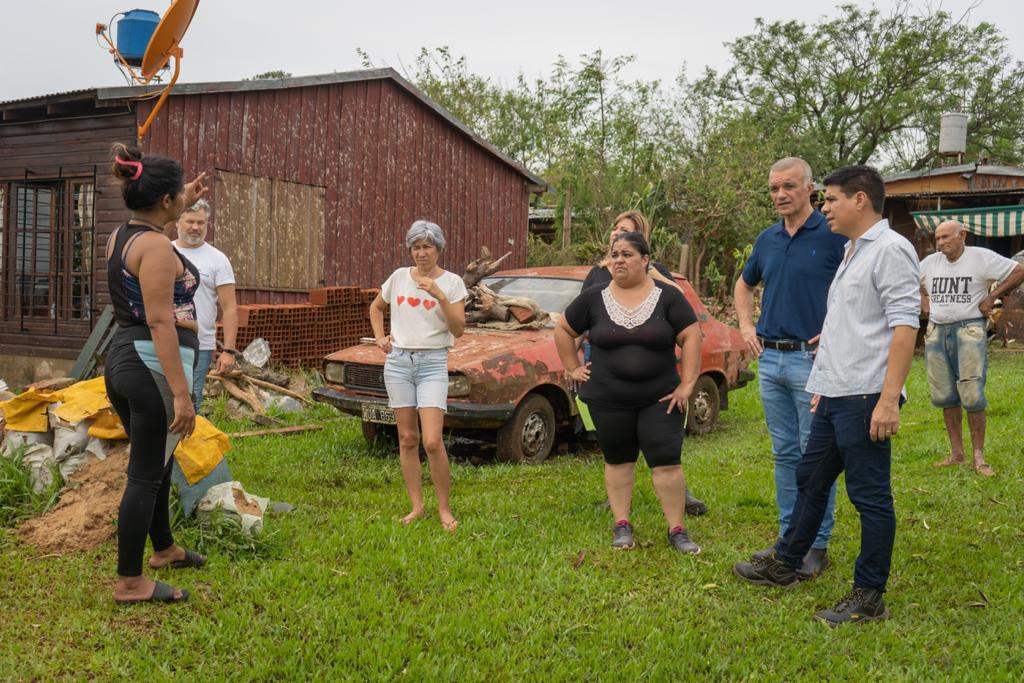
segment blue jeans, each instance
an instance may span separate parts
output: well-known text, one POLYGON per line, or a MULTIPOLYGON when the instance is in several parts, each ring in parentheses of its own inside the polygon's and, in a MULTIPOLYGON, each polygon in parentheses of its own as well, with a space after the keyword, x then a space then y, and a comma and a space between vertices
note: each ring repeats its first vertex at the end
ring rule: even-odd
POLYGON ((204 388, 207 374, 211 365, 214 351, 212 350, 199 350, 197 354, 193 374, 193 394, 195 411, 198 416, 202 401, 204 388))
MULTIPOLYGON (((808 440, 813 416, 810 410, 811 394, 804 390, 813 364, 813 356, 807 351, 782 351, 765 348, 758 362, 760 392, 767 425, 771 440, 775 464, 774 468, 780 539, 788 527, 797 497, 797 468, 808 440)), ((834 525, 835 485, 829 496, 827 508, 813 547, 823 549, 827 547, 834 525)))
POLYGON ((987 343, 986 322, 984 317, 945 324, 930 324, 925 339, 925 351, 930 397, 934 406, 942 408, 962 407, 968 412, 982 411, 988 407, 984 391, 987 371, 987 343))
POLYGON ((871 416, 880 394, 871 394, 835 398, 821 397, 815 413, 807 446, 798 468, 798 494, 790 525, 776 547, 779 558, 789 567, 799 568, 819 529, 838 475, 845 471, 846 488, 849 498, 859 513, 861 525, 861 549, 855 565, 854 583, 856 587, 884 590, 889 576, 896 526, 891 484, 891 440, 871 441, 869 433, 871 416))

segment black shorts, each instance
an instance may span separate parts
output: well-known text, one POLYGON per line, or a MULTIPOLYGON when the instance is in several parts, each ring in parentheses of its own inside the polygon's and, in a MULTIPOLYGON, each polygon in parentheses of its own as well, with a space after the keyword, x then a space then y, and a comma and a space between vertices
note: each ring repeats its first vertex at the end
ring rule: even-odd
POLYGON ((668 401, 656 403, 639 409, 623 409, 588 406, 596 431, 598 441, 607 464, 620 464, 635 463, 642 450, 649 468, 680 465, 685 423, 685 416, 676 409, 667 414, 668 401))

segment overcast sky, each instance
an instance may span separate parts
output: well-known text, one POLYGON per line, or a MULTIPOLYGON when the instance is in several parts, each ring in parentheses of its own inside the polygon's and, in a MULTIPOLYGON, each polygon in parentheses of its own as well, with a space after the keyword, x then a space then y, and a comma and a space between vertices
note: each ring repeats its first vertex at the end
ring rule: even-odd
MULTIPOLYGON (((810 0, 771 2, 749 0, 671 1, 554 0, 550 2, 435 0, 431 2, 351 2, 344 0, 202 0, 185 41, 180 82, 235 80, 278 68, 298 76, 360 69, 357 47, 366 50, 377 65, 390 65, 403 72, 402 63, 410 68, 420 47, 449 46, 454 54, 466 56, 471 70, 509 84, 521 70, 528 78, 542 77, 560 53, 570 59, 600 48, 608 55, 634 54, 637 58, 627 77, 671 82, 685 65, 692 76, 707 66, 723 67, 729 59, 723 43, 752 31, 756 16, 771 20, 803 19, 812 23, 824 14, 836 14, 829 4, 810 0)), ((0 101, 90 87, 124 85, 124 80, 95 41, 94 25, 125 9, 145 8, 163 12, 168 0, 4 0, 4 29, 0 47, 0 101)), ((985 20, 999 25, 1016 59, 1024 59, 1024 11, 1020 0, 984 0, 971 14, 972 23, 985 20)), ((974 3, 969 0, 947 0, 940 5, 958 17, 974 3)), ((887 9, 895 3, 883 0, 876 5, 887 9)))

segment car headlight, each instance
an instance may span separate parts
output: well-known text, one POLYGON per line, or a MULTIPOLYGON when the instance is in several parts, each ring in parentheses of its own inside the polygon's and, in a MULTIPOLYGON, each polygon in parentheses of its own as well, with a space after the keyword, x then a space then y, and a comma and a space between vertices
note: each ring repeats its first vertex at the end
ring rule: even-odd
POLYGON ((330 361, 325 364, 324 372, 324 376, 327 381, 337 384, 343 384, 345 364, 341 362, 336 362, 330 361))
POLYGON ((448 397, 464 397, 470 395, 470 383, 469 378, 463 375, 449 375, 448 386, 448 397))

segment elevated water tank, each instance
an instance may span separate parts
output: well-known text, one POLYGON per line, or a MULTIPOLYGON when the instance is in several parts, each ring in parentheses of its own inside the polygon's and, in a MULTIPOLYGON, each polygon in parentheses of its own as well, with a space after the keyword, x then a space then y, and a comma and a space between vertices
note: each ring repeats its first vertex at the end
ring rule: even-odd
POLYGON ((117 42, 117 49, 128 63, 133 66, 141 66, 144 54, 152 36, 160 21, 160 16, 157 12, 141 9, 135 9, 124 13, 123 17, 117 22, 116 38, 117 42))
POLYGON ((953 112, 943 113, 941 118, 938 153, 942 155, 959 155, 966 153, 968 114, 953 112))

